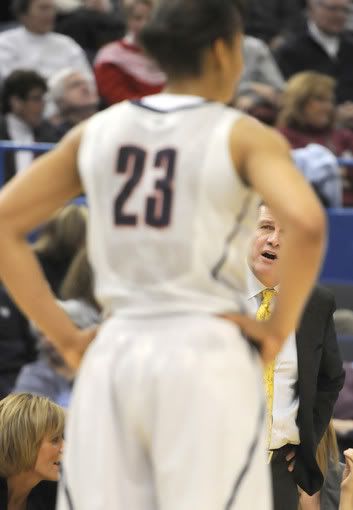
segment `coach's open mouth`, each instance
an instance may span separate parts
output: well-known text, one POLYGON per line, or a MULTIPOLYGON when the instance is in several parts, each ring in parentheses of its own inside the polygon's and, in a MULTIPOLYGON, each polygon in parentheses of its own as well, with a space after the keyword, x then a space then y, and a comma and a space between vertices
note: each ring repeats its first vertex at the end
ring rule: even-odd
POLYGON ((267 251, 266 251, 262 253, 262 256, 270 260, 274 260, 278 259, 278 256, 274 253, 267 251))

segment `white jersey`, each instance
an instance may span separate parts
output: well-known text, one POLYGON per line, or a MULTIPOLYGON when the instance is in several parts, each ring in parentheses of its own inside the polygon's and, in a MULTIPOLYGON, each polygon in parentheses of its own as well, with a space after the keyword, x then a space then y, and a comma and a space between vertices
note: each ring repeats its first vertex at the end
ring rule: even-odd
POLYGON ((134 102, 126 101, 101 112, 90 119, 83 133, 79 154, 79 170, 88 201, 90 212, 88 231, 88 255, 94 271, 95 295, 106 312, 130 315, 159 314, 178 312, 216 312, 246 309, 246 259, 250 235, 254 232, 258 201, 257 195, 243 183, 234 168, 229 149, 231 128, 242 114, 219 103, 207 102, 198 97, 178 96, 163 93, 134 102))

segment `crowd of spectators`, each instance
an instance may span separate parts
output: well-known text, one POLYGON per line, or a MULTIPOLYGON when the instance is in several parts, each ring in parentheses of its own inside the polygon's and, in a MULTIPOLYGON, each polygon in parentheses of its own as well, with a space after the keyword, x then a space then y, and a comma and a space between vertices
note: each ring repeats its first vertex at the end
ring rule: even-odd
MULTIPOLYGON (((21 143, 44 142, 56 142, 72 127, 99 110, 126 99, 133 99, 159 92, 165 86, 165 76, 144 52, 138 41, 138 33, 150 16, 155 0, 13 0, 0 8, 0 75, 1 97, 0 138, 21 143)), ((244 44, 245 67, 241 81, 234 95, 234 106, 270 125, 277 127, 287 138, 293 149, 302 148, 313 143, 325 146, 337 157, 352 158, 353 104, 353 72, 349 62, 353 47, 353 12, 350 0, 270 0, 265 3, 259 0, 248 0, 244 44)), ((17 172, 24 169, 33 156, 30 152, 7 153, 4 175, 0 175, 0 182, 7 181, 17 172)), ((353 172, 350 167, 342 167, 340 171, 343 190, 343 206, 353 206, 353 172)))
MULTIPOLYGON (((161 91, 165 84, 165 76, 144 52, 137 36, 151 14, 155 0, 13 0, 0 3, 0 139, 26 144, 37 142, 55 143, 73 127, 98 111, 126 99, 135 99, 161 91)), ((353 158, 353 70, 350 60, 353 53, 353 3, 349 0, 249 0, 244 42, 244 73, 234 96, 233 106, 276 128, 286 137, 293 150, 293 157, 306 178, 310 181, 325 207, 336 206, 353 207, 353 167, 340 165, 339 158, 353 158)), ((49 342, 19 311, 0 283, 0 400, 12 391, 33 393, 46 396, 64 407, 68 405, 74 375, 49 342)), ((54 292, 76 324, 82 328, 100 321, 100 311, 92 293, 92 277, 84 248, 86 213, 84 207, 69 206, 44 227, 34 248, 54 292)), ((0 174, 0 184, 8 181, 17 173, 23 171, 35 156, 30 150, 6 153, 4 167, 0 174)), ((346 369, 351 370, 345 390, 352 397, 352 365, 346 369)), ((353 437, 353 414, 348 414, 351 436, 353 437)))

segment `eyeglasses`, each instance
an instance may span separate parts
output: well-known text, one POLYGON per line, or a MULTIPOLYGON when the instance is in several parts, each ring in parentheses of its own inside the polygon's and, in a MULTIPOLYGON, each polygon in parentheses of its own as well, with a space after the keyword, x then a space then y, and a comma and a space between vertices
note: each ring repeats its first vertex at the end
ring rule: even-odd
POLYGON ((345 6, 331 5, 321 0, 318 0, 318 5, 319 5, 323 8, 332 13, 340 13, 347 16, 350 12, 351 11, 349 6, 345 6))

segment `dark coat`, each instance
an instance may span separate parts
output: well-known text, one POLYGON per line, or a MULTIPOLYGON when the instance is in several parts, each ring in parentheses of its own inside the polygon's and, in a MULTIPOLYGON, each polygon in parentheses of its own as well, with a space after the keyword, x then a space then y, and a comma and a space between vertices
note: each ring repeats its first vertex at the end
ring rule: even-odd
MULTIPOLYGON (((57 483, 49 481, 42 481, 36 486, 31 491, 27 500, 27 510, 55 510, 56 500, 57 483)), ((8 495, 7 484, 6 479, 0 477, 0 506, 1 510, 7 510, 8 500, 8 495)))
POLYGON ((319 490, 323 482, 323 477, 315 459, 316 449, 328 425, 333 413, 333 408, 344 382, 344 373, 334 328, 333 315, 335 308, 334 298, 328 290, 316 286, 306 306, 296 335, 298 362, 298 380, 297 387, 299 398, 299 407, 297 421, 300 434, 300 444, 297 448, 294 476, 296 482, 307 494, 313 494, 319 490))
POLYGON ((289 36, 281 46, 274 51, 274 55, 278 65, 286 80, 298 72, 307 71, 314 71, 329 75, 337 80, 337 100, 339 104, 345 101, 353 101, 353 68, 352 64, 353 42, 353 35, 344 33, 340 37, 340 48, 336 58, 331 58, 317 42, 313 39, 306 26, 301 32, 289 36))

